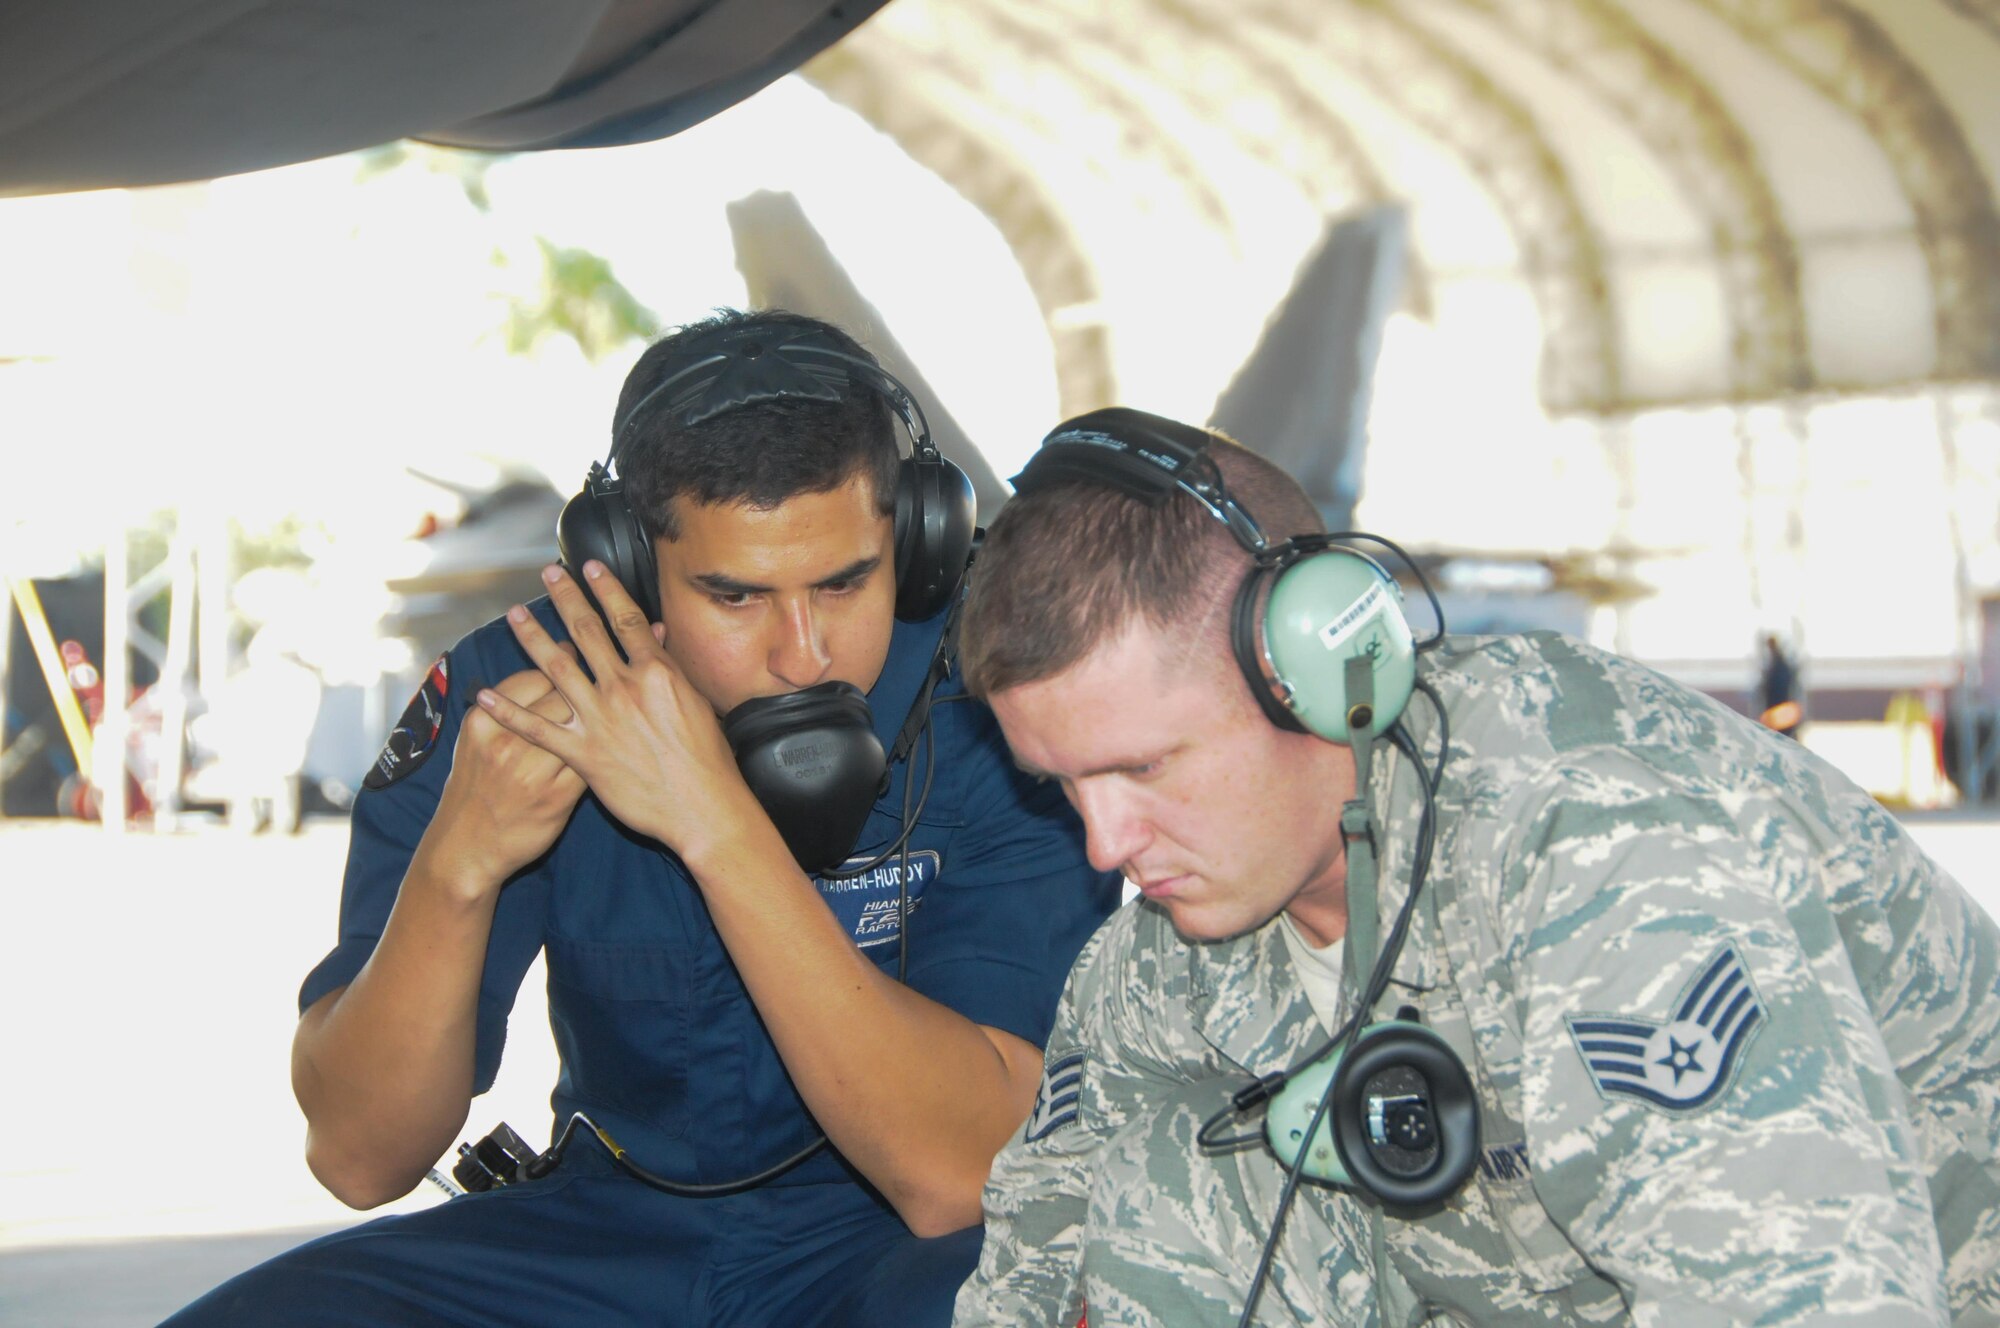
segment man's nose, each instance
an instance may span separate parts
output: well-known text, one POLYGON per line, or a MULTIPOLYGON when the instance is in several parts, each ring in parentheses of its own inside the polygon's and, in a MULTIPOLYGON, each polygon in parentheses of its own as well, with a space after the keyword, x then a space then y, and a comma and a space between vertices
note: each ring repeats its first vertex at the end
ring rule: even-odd
POLYGON ((768 666, 773 676, 791 688, 800 689, 814 685, 823 680, 831 664, 818 618, 809 601, 801 600, 786 605, 782 611, 777 638, 773 643, 768 666))
POLYGON ((1148 827, 1127 795, 1106 783, 1086 779, 1073 786, 1071 798, 1085 824, 1087 858, 1093 869, 1107 872, 1124 868, 1151 842, 1148 827))

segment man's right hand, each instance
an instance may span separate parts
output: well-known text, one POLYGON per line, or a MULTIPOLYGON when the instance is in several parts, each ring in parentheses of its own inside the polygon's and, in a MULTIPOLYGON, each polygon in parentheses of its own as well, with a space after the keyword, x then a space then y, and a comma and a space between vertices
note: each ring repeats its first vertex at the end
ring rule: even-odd
MULTIPOLYGON (((508 732, 485 711, 474 706, 464 718, 434 824, 449 838, 453 858, 493 888, 546 852, 564 828, 586 786, 582 778, 559 759, 508 732)), ((528 668, 499 682, 494 690, 555 724, 569 721, 571 708, 540 671, 528 668)))

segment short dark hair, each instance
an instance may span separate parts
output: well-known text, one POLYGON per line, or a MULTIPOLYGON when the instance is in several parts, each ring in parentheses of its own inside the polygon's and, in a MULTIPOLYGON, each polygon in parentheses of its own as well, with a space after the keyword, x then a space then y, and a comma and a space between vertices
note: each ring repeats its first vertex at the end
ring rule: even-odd
MULTIPOLYGON (((871 478, 878 512, 893 514, 899 459, 899 427, 886 401, 871 388, 854 386, 838 402, 784 397, 741 406, 692 425, 680 423, 670 411, 649 406, 632 420, 619 454, 618 467, 634 508, 653 534, 672 540, 679 537, 671 500, 685 496, 702 505, 740 503, 759 508, 772 508, 800 494, 830 492, 860 473, 871 478)), ((747 311, 726 309, 676 329, 643 352, 625 380, 612 421, 614 440, 626 426, 629 414, 649 392, 673 372, 683 351, 698 338, 737 328, 764 327, 776 332, 817 331, 844 352, 873 364, 877 359, 841 329, 817 319, 777 309, 747 311)))
MULTIPOLYGON (((1189 494, 1177 491, 1156 507, 1091 477, 1065 476, 1010 499, 995 519, 972 570, 962 629, 961 658, 966 688, 980 698, 1062 673, 1124 629, 1135 615, 1156 628, 1188 627, 1195 647, 1205 635, 1226 653, 1230 603, 1251 559, 1226 526, 1189 494)), ((1253 516, 1271 541, 1325 529, 1318 510, 1297 483, 1278 466, 1212 430, 1209 451, 1230 494, 1253 516)))

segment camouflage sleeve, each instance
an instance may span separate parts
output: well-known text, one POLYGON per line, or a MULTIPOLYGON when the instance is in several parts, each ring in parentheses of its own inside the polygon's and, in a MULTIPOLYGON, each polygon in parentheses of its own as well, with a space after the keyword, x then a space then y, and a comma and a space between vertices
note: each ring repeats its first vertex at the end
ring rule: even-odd
POLYGON ((1565 753, 1515 795, 1513 827, 1499 844, 1489 984, 1504 988, 1524 1035, 1521 1092, 1539 1201, 1585 1259, 1620 1285, 1636 1324, 1946 1323, 1940 1251, 1919 1146, 1892 1063, 1826 905, 1824 820, 1792 814, 1751 776, 1722 780, 1683 777, 1687 754, 1594 748, 1565 753))
POLYGON ((1083 948, 1064 990, 1046 1050, 1044 1076, 1030 1115, 996 1159, 983 1194, 985 1236, 977 1271, 958 1293, 953 1328, 1075 1326, 1083 1310, 1080 1269, 1087 1199, 1101 1149, 1125 1124, 1143 1114, 1177 1082, 1164 1058, 1149 1048, 1148 991, 1131 958, 1139 909, 1129 904, 1110 918, 1083 948))
POLYGON ((1866 803, 1846 843, 1824 862, 1829 896, 1852 967, 1870 1001, 1888 1053, 1904 1086, 1909 1114, 1923 1149, 1933 1215, 1943 1255, 1954 1325, 2000 1325, 2000 928, 1912 839, 1886 810, 1866 803))

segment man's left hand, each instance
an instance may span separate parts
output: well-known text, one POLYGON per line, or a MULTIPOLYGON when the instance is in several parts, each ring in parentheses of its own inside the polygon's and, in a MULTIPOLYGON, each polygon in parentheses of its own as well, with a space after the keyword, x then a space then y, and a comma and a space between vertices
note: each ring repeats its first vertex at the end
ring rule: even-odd
POLYGON ((582 569, 612 626, 608 629, 572 577, 557 566, 543 572, 552 600, 590 673, 562 651, 524 606, 512 607, 506 616, 519 643, 570 706, 572 717, 560 725, 526 710, 489 688, 478 692, 477 701, 506 729, 558 758, 582 776, 606 808, 624 825, 654 838, 687 860, 764 815, 743 781, 713 708, 666 653, 655 627, 608 569, 592 559, 582 569))

